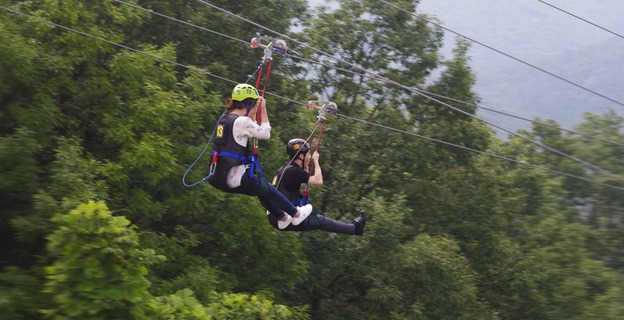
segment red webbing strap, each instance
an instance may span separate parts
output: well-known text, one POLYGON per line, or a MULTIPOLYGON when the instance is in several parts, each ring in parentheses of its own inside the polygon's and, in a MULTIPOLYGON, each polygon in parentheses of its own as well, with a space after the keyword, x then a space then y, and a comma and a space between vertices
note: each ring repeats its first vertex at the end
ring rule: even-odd
POLYGON ((258 74, 255 87, 256 87, 257 90, 259 87, 262 74, 263 70, 263 67, 261 66, 259 71, 258 74))
MULTIPOLYGON (((264 98, 269 79, 273 61, 271 58, 267 67, 267 72, 265 76, 264 86, 263 87, 261 95, 264 98)), ((256 119, 255 119, 258 125, 261 125, 261 114, 262 110, 260 105, 258 105, 256 115, 256 119)), ((261 67, 258 73, 258 76, 256 82, 256 90, 259 90, 260 83, 262 76, 262 70, 263 68, 261 67)), ((258 153, 258 140, 254 138, 254 145, 252 153, 255 155, 259 154, 258 153)))
MULTIPOLYGON (((263 97, 265 96, 266 90, 268 83, 271 71, 272 65, 273 60, 271 58, 267 67, 267 74, 266 72, 264 84, 261 94, 262 98, 263 97)), ((261 68, 258 74, 257 80, 256 83, 256 89, 259 90, 260 88, 260 83, 262 76, 262 68, 261 68)), ((261 125, 261 109, 259 105, 258 108, 256 115, 256 122, 261 125)))
MULTIPOLYGON (((261 67, 258 73, 258 77, 257 78, 255 88, 256 86, 256 90, 258 90, 260 85, 260 82, 262 78, 263 67, 261 65, 261 67)), ((258 105, 258 109, 256 113, 256 121, 259 125, 260 123, 260 108, 258 105)))
MULTIPOLYGON (((261 63, 256 82, 255 88, 258 90, 262 76, 263 68, 263 64, 261 63)), ((257 144, 258 140, 255 138, 252 140, 254 141, 252 154, 258 154, 258 148, 257 144)), ((258 109, 256 113, 256 121, 259 125, 260 123, 260 119, 259 115, 261 110, 258 104, 258 109)))
POLYGON ((267 88, 270 75, 272 67, 272 63, 273 61, 272 58, 269 62, 267 69, 267 72, 265 77, 265 81, 261 96, 263 97, 265 96, 266 88, 267 88))
POLYGON ((318 151, 319 147, 321 143, 322 133, 323 133, 324 125, 325 122, 323 120, 319 134, 318 140, 315 148, 315 151, 318 151))
MULTIPOLYGON (((321 140, 324 127, 324 121, 322 121, 321 128, 319 132, 319 135, 315 149, 317 152, 321 143, 321 140)), ((310 195, 309 194, 309 184, 306 183, 303 195, 306 196, 310 195)), ((314 162, 310 163, 311 168, 310 172, 314 170, 314 162)))

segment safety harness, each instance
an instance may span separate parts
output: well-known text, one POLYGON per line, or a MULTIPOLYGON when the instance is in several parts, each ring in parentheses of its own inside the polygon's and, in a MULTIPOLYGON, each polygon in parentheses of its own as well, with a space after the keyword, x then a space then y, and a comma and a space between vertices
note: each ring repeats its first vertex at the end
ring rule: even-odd
MULTIPOLYGON (((256 81, 255 88, 259 91, 261 82, 264 64, 268 61, 267 69, 262 90, 260 96, 264 98, 272 67, 274 52, 285 54, 288 49, 286 44, 283 40, 277 39, 259 37, 251 39, 251 47, 256 48, 262 46, 261 41, 266 39, 271 42, 265 47, 264 54, 258 67, 254 73, 258 73, 256 81)), ((249 165, 250 171, 249 169, 250 178, 255 173, 257 168, 258 175, 263 175, 259 160, 258 149, 258 141, 255 137, 251 156, 245 157, 240 155, 225 151, 218 152, 213 150, 212 155, 212 160, 210 168, 210 174, 213 174, 217 164, 219 157, 227 157, 236 159, 245 165, 249 165)), ((260 126, 261 122, 261 107, 259 104, 256 114, 256 121, 260 126)), ((255 103, 256 102, 247 109, 247 115, 255 103)), ((249 76, 248 81, 253 77, 253 74, 249 76)))
MULTIPOLYGON (((263 173, 260 165, 258 151, 258 140, 254 138, 252 153, 250 156, 246 156, 226 151, 212 151, 212 156, 209 174, 196 183, 188 185, 185 181, 186 176, 207 150, 213 139, 218 126, 217 124, 206 146, 195 161, 189 166, 182 179, 183 184, 187 187, 193 187, 209 179, 215 172, 219 157, 226 157, 236 159, 245 165, 249 165, 250 178, 257 171, 259 176, 263 177, 263 173)), ((271 72, 273 60, 273 53, 287 54, 288 47, 284 40, 265 37, 256 37, 251 40, 251 48, 255 48, 264 47, 264 54, 256 70, 250 75, 245 83, 249 82, 257 72, 255 88, 259 91, 263 70, 266 63, 267 69, 262 90, 260 96, 264 97, 271 72), (261 44, 263 40, 268 40, 270 44, 266 45, 261 44)), ((259 125, 261 121, 261 110, 259 104, 256 116, 256 121, 259 125)), ((254 107, 255 101, 249 106, 244 105, 248 114, 250 109, 254 107)), ((226 114, 225 111, 219 118, 218 124, 226 114)))

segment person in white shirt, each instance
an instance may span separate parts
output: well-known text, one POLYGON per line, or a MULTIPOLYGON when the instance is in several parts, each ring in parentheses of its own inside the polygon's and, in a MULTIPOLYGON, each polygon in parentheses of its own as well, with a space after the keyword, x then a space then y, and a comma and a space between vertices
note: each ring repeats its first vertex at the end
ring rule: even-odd
POLYGON ((232 96, 226 103, 226 113, 220 118, 216 128, 215 145, 212 155, 218 157, 217 163, 213 163, 208 181, 213 186, 225 192, 251 195, 258 197, 261 203, 278 222, 279 229, 285 229, 289 224, 298 225, 308 217, 312 211, 312 206, 308 204, 300 207, 296 207, 269 183, 262 173, 256 154, 249 151, 248 139, 253 138, 264 140, 269 139, 271 130, 264 97, 260 97, 256 88, 248 84, 239 84, 232 90, 232 96), (253 120, 257 115, 260 108, 260 126, 253 120))

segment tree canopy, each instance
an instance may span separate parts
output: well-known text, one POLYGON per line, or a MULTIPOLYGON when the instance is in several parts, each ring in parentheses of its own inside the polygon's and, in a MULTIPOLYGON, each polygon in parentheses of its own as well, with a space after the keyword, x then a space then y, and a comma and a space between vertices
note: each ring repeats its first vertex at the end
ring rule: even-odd
MULTIPOLYGON (((265 211, 255 198, 222 193, 205 183, 191 189, 183 187, 181 177, 206 144, 234 82, 243 82, 258 65, 262 53, 204 28, 244 40, 270 32, 198 1, 137 0, 115 1, 0 0, 0 6, 40 19, 31 18, 0 8, 0 310, 1 319, 624 319, 624 202, 621 190, 538 169, 537 165, 624 189, 624 182, 516 137, 502 139, 483 123, 383 79, 472 103, 480 102, 472 88, 476 78, 470 67, 469 44, 459 40, 449 58, 440 53, 444 33, 423 20, 375 1, 338 0, 336 8, 309 9, 304 0, 212 1, 208 3, 287 36, 292 56, 276 56, 268 90, 286 99, 267 95, 273 138, 260 144, 264 172, 269 175, 289 160, 283 149, 289 138, 307 137, 315 126, 315 114, 294 102, 322 99, 334 101, 346 117, 328 116, 320 150, 325 186, 311 190, 315 210, 339 221, 350 221, 364 208, 370 218, 362 238, 316 231, 298 233, 277 231, 267 223, 265 211), (420 135, 520 161, 512 162, 424 139, 420 135)), ((537 124, 521 134, 623 176, 624 148, 537 124)), ((613 111, 589 115, 574 130, 624 145, 624 118, 613 111)), ((210 157, 202 158, 187 178, 196 182, 206 175, 210 157)), ((394 1, 414 14, 419 1, 394 1)), ((451 103, 472 116, 477 108, 451 103)))

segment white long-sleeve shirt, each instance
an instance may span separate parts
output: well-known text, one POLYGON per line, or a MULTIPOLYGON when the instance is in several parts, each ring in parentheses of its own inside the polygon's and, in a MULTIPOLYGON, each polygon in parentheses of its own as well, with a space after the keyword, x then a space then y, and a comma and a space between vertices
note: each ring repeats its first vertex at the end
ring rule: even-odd
MULTIPOLYGON (((247 147, 249 137, 250 138, 256 138, 260 140, 266 140, 270 138, 271 127, 269 122, 264 122, 259 125, 253 120, 246 116, 240 116, 234 121, 233 128, 233 133, 236 143, 244 147, 247 147)), ((227 181, 228 187, 235 188, 240 186, 242 177, 249 165, 239 165, 231 168, 228 173, 227 181)))

